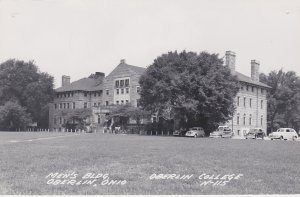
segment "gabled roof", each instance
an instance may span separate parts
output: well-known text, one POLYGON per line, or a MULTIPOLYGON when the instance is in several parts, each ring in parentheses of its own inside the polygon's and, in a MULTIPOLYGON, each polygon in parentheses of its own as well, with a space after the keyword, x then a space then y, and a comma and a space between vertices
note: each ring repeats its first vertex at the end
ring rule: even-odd
POLYGON ((58 92, 74 91, 78 90, 87 91, 93 91, 102 90, 102 84, 99 84, 99 80, 92 78, 83 78, 79 80, 73 82, 68 85, 66 85, 62 87, 56 89, 55 91, 58 92))
POLYGON ((239 81, 244 82, 251 84, 253 84, 259 86, 265 87, 267 88, 271 88, 271 87, 261 82, 256 82, 251 79, 251 77, 249 77, 243 74, 236 71, 235 71, 237 78, 239 81))
POLYGON ((121 69, 127 69, 139 75, 145 74, 144 73, 146 70, 146 68, 130 65, 126 63, 124 62, 126 61, 121 61, 121 63, 106 77, 108 77, 115 74, 116 73, 121 69))

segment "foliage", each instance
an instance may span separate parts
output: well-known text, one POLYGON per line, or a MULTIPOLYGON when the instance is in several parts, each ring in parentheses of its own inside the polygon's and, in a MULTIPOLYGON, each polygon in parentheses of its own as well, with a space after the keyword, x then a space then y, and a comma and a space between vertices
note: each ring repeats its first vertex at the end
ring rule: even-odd
POLYGON ((149 118, 150 114, 150 113, 144 110, 137 107, 135 107, 130 104, 125 104, 127 105, 116 105, 114 109, 113 109, 108 117, 109 118, 114 118, 116 122, 116 124, 123 125, 127 124, 129 120, 129 118, 136 121, 137 125, 139 125, 140 124, 142 119, 145 118, 149 118))
POLYGON ((300 78, 296 74, 296 73, 292 71, 284 72, 281 70, 277 71, 271 71, 268 75, 262 74, 260 76, 260 81, 269 85, 271 88, 267 95, 268 101, 268 115, 267 113, 268 121, 268 126, 270 129, 270 131, 274 131, 276 129, 280 127, 293 127, 298 131, 300 128, 300 78))
POLYGON ((149 110, 153 113, 157 112, 159 116, 162 116, 167 119, 174 119, 176 123, 181 123, 174 126, 181 127, 201 126, 210 131, 219 124, 225 122, 231 118, 234 111, 234 99, 238 91, 238 83, 236 77, 232 76, 229 69, 223 65, 222 59, 218 58, 218 54, 210 54, 206 52, 197 53, 184 51, 179 54, 175 51, 161 56, 154 60, 154 63, 148 67, 145 74, 140 78, 141 94, 140 103, 145 110, 149 110))
POLYGON ((65 116, 66 118, 66 122, 63 126, 67 128, 68 129, 85 129, 85 126, 91 124, 91 122, 90 120, 92 116, 92 110, 88 108, 84 108, 82 109, 76 109, 72 110, 62 111, 62 116, 65 116))
POLYGON ((40 72, 33 61, 26 62, 12 59, 0 64, 0 105, 4 105, 8 101, 13 101, 18 102, 21 106, 25 108, 27 113, 29 113, 33 121, 37 123, 39 127, 48 127, 48 108, 47 104, 53 100, 54 92, 53 77, 46 73, 40 72))
POLYGON ((0 106, 0 129, 3 130, 7 130, 14 131, 20 129, 24 129, 31 121, 30 115, 27 112, 26 114, 26 109, 19 105, 18 103, 9 101, 2 106, 0 106))

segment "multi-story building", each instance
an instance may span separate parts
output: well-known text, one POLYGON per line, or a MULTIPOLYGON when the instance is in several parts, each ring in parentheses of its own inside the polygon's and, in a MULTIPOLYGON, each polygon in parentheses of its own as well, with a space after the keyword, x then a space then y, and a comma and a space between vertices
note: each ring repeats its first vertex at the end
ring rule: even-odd
POLYGON ((77 109, 91 109, 93 115, 89 121, 96 129, 100 129, 105 121, 105 116, 109 111, 111 105, 116 105, 130 103, 136 106, 138 105, 139 95, 139 85, 138 81, 140 77, 144 72, 145 68, 130 65, 126 64, 125 60, 121 60, 120 64, 106 77, 105 77, 104 73, 97 72, 86 78, 70 83, 70 76, 62 76, 62 87, 55 89, 56 95, 54 101, 50 104, 49 117, 49 128, 52 130, 64 130, 64 125, 67 120, 68 114, 77 109))
POLYGON ((235 99, 235 103, 236 109, 232 119, 226 124, 232 127, 235 135, 244 135, 241 132, 242 128, 262 128, 266 133, 267 129, 267 92, 270 87, 267 85, 259 81, 259 69, 260 63, 256 60, 251 60, 251 78, 245 75, 236 71, 235 59, 236 57, 235 53, 230 51, 226 51, 225 58, 225 66, 229 67, 232 74, 237 76, 237 78, 240 83, 240 89, 235 99))
MULTIPOLYGON (((130 103, 137 107, 140 98, 139 93, 140 87, 138 82, 141 75, 145 72, 145 68, 129 65, 122 59, 120 63, 108 76, 104 77, 104 73, 97 72, 89 77, 70 83, 70 77, 66 76, 62 76, 62 87, 56 89, 56 96, 53 103, 50 108, 49 121, 50 129, 63 129, 63 125, 66 121, 66 114, 75 109, 87 108, 92 109, 93 115, 90 121, 94 125, 99 128, 103 125, 105 118, 105 114, 109 112, 109 106, 130 103)), ((259 62, 255 60, 251 60, 251 78, 240 73, 235 70, 235 52, 227 51, 225 55, 225 66, 229 67, 232 74, 237 76, 237 78, 240 83, 240 90, 235 99, 236 109, 232 120, 226 124, 231 127, 236 135, 241 135, 240 131, 243 127, 252 128, 258 127, 263 128, 265 132, 267 128, 267 99, 266 97, 269 86, 259 82, 259 62)))

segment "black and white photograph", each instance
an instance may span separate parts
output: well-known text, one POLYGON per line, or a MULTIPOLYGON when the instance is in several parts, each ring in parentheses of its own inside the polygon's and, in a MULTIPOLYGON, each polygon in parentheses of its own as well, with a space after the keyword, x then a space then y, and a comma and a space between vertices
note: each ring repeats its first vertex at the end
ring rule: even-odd
POLYGON ((275 195, 300 195, 300 8, 300 0, 53 0, 0 0, 0 195, 275 195))

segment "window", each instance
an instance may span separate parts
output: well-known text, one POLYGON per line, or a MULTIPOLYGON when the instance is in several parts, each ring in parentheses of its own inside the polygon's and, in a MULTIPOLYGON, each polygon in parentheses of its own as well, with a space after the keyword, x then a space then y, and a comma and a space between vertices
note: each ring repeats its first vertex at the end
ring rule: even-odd
POLYGON ((263 109, 263 100, 261 100, 261 109, 263 109))
POLYGON ((65 110, 66 106, 66 103, 63 103, 63 107, 65 110))
POLYGON ((97 103, 94 103, 94 107, 98 106, 97 105, 97 103))
POLYGON ((62 124, 62 117, 59 118, 59 123, 62 124))
POLYGON ((124 94, 124 89, 122 87, 121 92, 121 94, 124 94))
POLYGON ((71 95, 73 98, 74 93, 72 91, 71 95))
POLYGON ((139 93, 140 93, 140 86, 137 86, 136 88, 136 92, 139 93))
POLYGON ((249 125, 252 125, 252 115, 250 113, 249 120, 249 125))
POLYGON ((98 96, 100 97, 101 96, 101 92, 98 92, 98 96))
POLYGON ((129 85, 129 79, 126 79, 125 82, 125 86, 128 87, 129 85))
POLYGON ((109 101, 106 101, 106 106, 108 106, 109 105, 109 101))
POLYGON ((54 118, 54 124, 58 123, 56 122, 56 118, 54 118))
POLYGON ((250 97, 249 102, 250 109, 252 106, 252 99, 250 97))
POLYGON ((157 122, 157 117, 155 116, 152 117, 152 122, 157 122))
POLYGON ((247 92, 249 90, 249 86, 247 84, 246 88, 247 92))
POLYGON ((129 92, 129 88, 126 88, 126 94, 130 93, 129 92))
POLYGON ((263 88, 261 88, 261 94, 265 93, 264 92, 263 88))
POLYGON ((246 97, 244 97, 244 107, 246 107, 246 97))
POLYGON ((119 89, 116 89, 116 94, 119 95, 119 89))
POLYGON ((263 124, 263 116, 261 116, 261 122, 260 120, 261 123, 261 127, 263 124))
POLYGON ((140 105, 140 99, 137 99, 137 107, 141 106, 140 105))
POLYGON ((244 90, 244 86, 242 84, 240 88, 242 90, 244 90))
POLYGON ((75 102, 73 102, 73 109, 75 109, 75 102))
POLYGON ((121 100, 121 104, 123 105, 124 104, 124 100, 121 100))
POLYGON ((115 83, 115 87, 117 87, 118 89, 119 85, 119 80, 116 80, 115 83))
POLYGON ((119 101, 117 99, 116 104, 119 105, 119 101))
POLYGON ((94 93, 94 97, 98 96, 97 95, 97 93, 94 93))
POLYGON ((57 108, 57 104, 55 102, 54 107, 56 110, 57 108))
POLYGON ((252 92, 254 92, 254 87, 252 85, 252 92))
POLYGON ((87 92, 84 92, 84 96, 87 97, 87 92))
POLYGON ((244 114, 243 121, 243 125, 245 125, 246 121, 246 114, 244 114))
POLYGON ((101 102, 98 102, 98 106, 102 105, 101 104, 101 102))
POLYGON ((70 97, 70 93, 68 93, 68 97, 70 97))
POLYGON ((106 95, 109 95, 109 90, 106 90, 106 95))
POLYGON ((59 98, 59 94, 57 94, 56 97, 59 98))
POLYGON ((101 118, 99 113, 98 115, 98 124, 102 123, 101 122, 101 118))
POLYGON ((239 125, 239 120, 240 122, 239 118, 240 120, 240 114, 238 112, 237 117, 237 125, 239 125))
POLYGON ((130 101, 126 100, 126 104, 130 103, 128 102, 130 101))
POLYGON ((64 94, 64 97, 66 97, 66 94, 64 94))
POLYGON ((124 85, 124 80, 120 80, 120 86, 123 87, 124 85))
POLYGON ((87 102, 84 102, 84 108, 87 108, 87 102))
POLYGON ((62 103, 59 104, 59 109, 62 109, 62 103))
POLYGON ((237 106, 239 106, 240 98, 241 97, 237 97, 237 106))
POLYGON ((67 104, 67 108, 69 109, 70 108, 70 104, 68 102, 67 104))
POLYGON ((65 124, 66 123, 66 119, 63 119, 63 123, 65 124))

